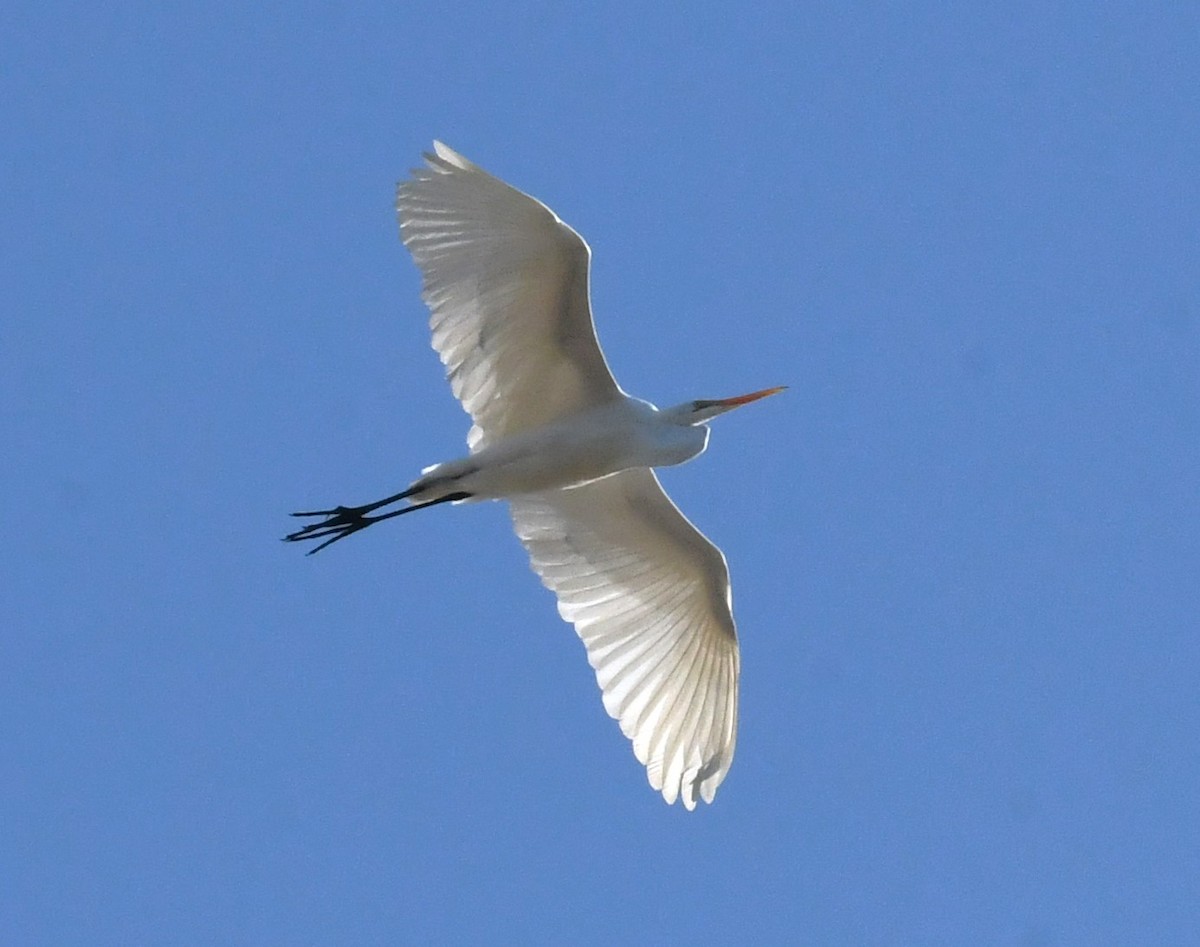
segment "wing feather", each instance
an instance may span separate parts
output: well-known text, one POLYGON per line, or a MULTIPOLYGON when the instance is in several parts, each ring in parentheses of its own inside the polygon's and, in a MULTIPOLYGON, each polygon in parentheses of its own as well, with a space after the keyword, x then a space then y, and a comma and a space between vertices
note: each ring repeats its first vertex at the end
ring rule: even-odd
POLYGON ((491 175, 437 141, 432 154, 425 154, 426 165, 397 187, 397 206, 401 237, 423 274, 423 297, 431 311, 432 344, 446 367, 452 390, 475 422, 467 439, 473 451, 487 443, 622 396, 604 358, 595 334, 588 293, 590 250, 580 236, 540 202, 491 175))
POLYGON ((691 810, 699 797, 710 803, 729 769, 735 748, 739 654, 730 604, 728 572, 723 555, 675 508, 650 469, 632 469, 581 487, 514 498, 510 503, 515 528, 544 584, 556 593, 561 617, 574 624, 585 645, 609 714, 619 721, 652 785, 670 804, 679 799, 691 810))

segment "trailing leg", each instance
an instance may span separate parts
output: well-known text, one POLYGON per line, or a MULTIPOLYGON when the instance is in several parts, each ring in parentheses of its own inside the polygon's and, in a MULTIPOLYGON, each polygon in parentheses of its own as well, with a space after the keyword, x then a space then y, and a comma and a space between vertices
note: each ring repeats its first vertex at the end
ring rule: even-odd
POLYGON ((457 492, 375 516, 366 515, 372 511, 405 498, 416 491, 411 488, 404 492, 377 502, 357 507, 339 506, 331 510, 292 513, 296 517, 319 516, 326 518, 319 522, 313 523, 284 537, 284 541, 325 540, 309 551, 310 555, 337 541, 376 523, 398 516, 444 503, 467 499, 472 495, 465 492, 457 492))

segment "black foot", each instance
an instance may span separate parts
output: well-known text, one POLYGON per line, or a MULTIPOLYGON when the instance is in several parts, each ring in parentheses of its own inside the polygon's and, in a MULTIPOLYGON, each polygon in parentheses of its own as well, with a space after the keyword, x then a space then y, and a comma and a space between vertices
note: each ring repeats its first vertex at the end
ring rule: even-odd
POLYGON ((321 521, 310 524, 284 537, 284 541, 293 542, 307 540, 326 539, 306 554, 310 555, 376 522, 379 518, 365 515, 376 506, 368 505, 360 507, 351 507, 339 506, 331 510, 297 512, 290 515, 297 517, 325 517, 321 521))
POLYGON ((407 506, 400 509, 374 516, 366 515, 372 511, 408 496, 411 490, 378 502, 357 507, 339 506, 335 509, 292 513, 297 517, 325 517, 321 521, 310 524, 284 537, 284 541, 325 540, 306 553, 310 555, 331 544, 375 523, 441 504, 469 499, 472 494, 465 492, 457 492, 428 501, 407 506))

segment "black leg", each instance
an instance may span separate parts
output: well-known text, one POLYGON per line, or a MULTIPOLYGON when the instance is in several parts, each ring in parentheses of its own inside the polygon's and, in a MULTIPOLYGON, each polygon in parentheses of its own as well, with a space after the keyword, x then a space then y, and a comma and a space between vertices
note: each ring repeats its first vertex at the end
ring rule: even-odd
POLYGON ((325 540, 306 554, 312 554, 335 542, 378 522, 440 504, 469 498, 472 494, 459 492, 376 516, 365 515, 371 511, 406 497, 405 493, 374 503, 358 507, 337 507, 332 510, 294 513, 293 516, 325 516, 323 521, 311 524, 284 537, 284 541, 325 540))
POLYGON ((339 506, 330 510, 295 512, 290 515, 297 517, 320 516, 332 517, 344 514, 365 514, 382 507, 406 498, 414 492, 414 488, 410 488, 402 492, 375 502, 356 507, 349 507, 339 506))

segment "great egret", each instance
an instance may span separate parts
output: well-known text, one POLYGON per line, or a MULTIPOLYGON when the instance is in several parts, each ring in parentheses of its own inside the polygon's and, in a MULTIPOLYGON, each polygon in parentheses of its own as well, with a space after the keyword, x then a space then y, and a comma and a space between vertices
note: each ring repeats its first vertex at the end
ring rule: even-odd
POLYGON ((710 803, 730 767, 735 747, 739 658, 726 562, 721 551, 687 520, 663 491, 652 468, 685 462, 706 450, 711 418, 784 389, 775 387, 728 399, 688 401, 664 411, 624 393, 612 376, 595 334, 589 300, 589 249, 585 241, 546 206, 481 169, 438 141, 426 165, 397 187, 400 235, 423 274, 423 297, 431 311, 432 342, 447 370, 453 392, 473 419, 466 457, 427 467, 405 490, 374 503, 292 514, 322 519, 286 536, 287 541, 322 540, 313 553, 372 524, 434 505, 486 499, 508 499, 515 530, 544 584, 556 594, 560 614, 582 637, 609 714, 618 720, 655 790, 693 810, 699 797, 710 803), (408 505, 372 516, 377 509, 402 501, 408 505))

